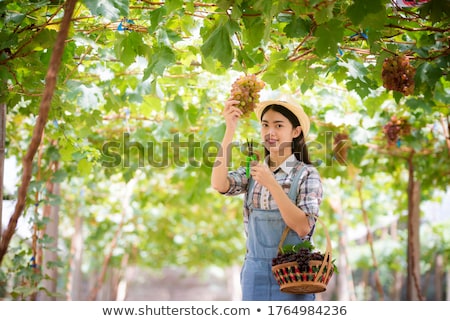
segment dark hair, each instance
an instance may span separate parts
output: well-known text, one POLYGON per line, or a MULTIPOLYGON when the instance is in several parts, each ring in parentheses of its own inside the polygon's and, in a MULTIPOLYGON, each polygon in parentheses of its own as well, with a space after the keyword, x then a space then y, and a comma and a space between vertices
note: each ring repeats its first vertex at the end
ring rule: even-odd
MULTIPOLYGON (((297 160, 304 162, 306 164, 311 164, 309 157, 307 146, 305 142, 303 131, 302 131, 299 136, 294 138, 292 142, 292 150, 297 160)), ((281 114, 288 119, 294 128, 301 125, 297 117, 288 109, 283 106, 275 104, 271 104, 266 107, 262 112, 260 122, 267 111, 272 110, 281 114)), ((265 148, 265 156, 269 155, 269 151, 265 148)))

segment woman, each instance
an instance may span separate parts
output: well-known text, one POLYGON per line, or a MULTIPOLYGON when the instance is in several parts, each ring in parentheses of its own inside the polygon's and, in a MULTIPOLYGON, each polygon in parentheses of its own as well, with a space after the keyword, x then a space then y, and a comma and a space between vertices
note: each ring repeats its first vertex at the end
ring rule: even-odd
POLYGON ((261 123, 261 137, 264 144, 266 156, 263 163, 253 162, 250 171, 250 178, 247 178, 245 166, 229 172, 227 165, 230 155, 232 140, 242 113, 238 107, 239 101, 229 99, 225 104, 223 114, 226 124, 226 128, 221 147, 212 172, 211 182, 214 189, 225 195, 236 195, 245 193, 244 212, 244 225, 247 238, 247 251, 241 273, 242 300, 289 300, 315 300, 315 294, 292 294, 281 292, 271 270, 272 259, 277 255, 279 241, 286 225, 291 228, 284 244, 296 244, 311 238, 314 231, 315 221, 322 198, 322 183, 317 169, 311 165, 305 140, 310 128, 310 120, 301 107, 291 102, 279 100, 272 100, 261 102, 255 112, 261 123))

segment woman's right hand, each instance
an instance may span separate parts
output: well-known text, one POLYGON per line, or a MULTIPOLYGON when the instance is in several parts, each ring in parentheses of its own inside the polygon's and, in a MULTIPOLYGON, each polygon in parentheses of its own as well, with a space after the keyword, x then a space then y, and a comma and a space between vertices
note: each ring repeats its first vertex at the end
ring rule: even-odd
POLYGON ((225 119, 227 129, 230 129, 234 131, 236 129, 238 120, 242 116, 243 112, 237 107, 240 102, 241 101, 235 100, 234 100, 230 98, 225 103, 225 107, 222 113, 225 119))

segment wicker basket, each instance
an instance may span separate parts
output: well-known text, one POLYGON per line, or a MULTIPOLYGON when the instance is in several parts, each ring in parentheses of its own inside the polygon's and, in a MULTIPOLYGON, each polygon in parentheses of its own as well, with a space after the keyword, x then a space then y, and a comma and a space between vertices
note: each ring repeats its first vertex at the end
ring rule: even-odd
MULTIPOLYGON (((325 233, 326 233, 327 243, 323 261, 311 260, 309 263, 309 269, 305 272, 301 272, 297 263, 298 262, 288 262, 272 266, 272 272, 279 285, 282 292, 298 294, 320 293, 325 291, 328 283, 332 276, 334 271, 331 254, 332 249, 330 240, 327 229, 323 223, 317 219, 324 229, 325 233)), ((280 252, 289 231, 288 227, 285 228, 279 244, 279 250, 280 252)))

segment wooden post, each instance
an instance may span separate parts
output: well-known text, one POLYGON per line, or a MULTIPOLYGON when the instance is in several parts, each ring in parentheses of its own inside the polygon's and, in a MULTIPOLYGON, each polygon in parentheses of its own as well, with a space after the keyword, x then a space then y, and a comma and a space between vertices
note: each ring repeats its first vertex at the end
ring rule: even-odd
POLYGON ((420 181, 415 180, 413 160, 414 154, 413 152, 408 159, 408 170, 409 174, 408 183, 408 239, 407 258, 408 262, 407 289, 407 301, 424 300, 424 299, 421 293, 420 274, 420 238, 419 234, 420 222, 420 181))
POLYGON ((1 102, 0 107, 0 185, 0 197, 1 201, 0 208, 0 242, 1 244, 2 232, 2 220, 3 198, 4 175, 5 146, 6 134, 6 104, 1 102))

